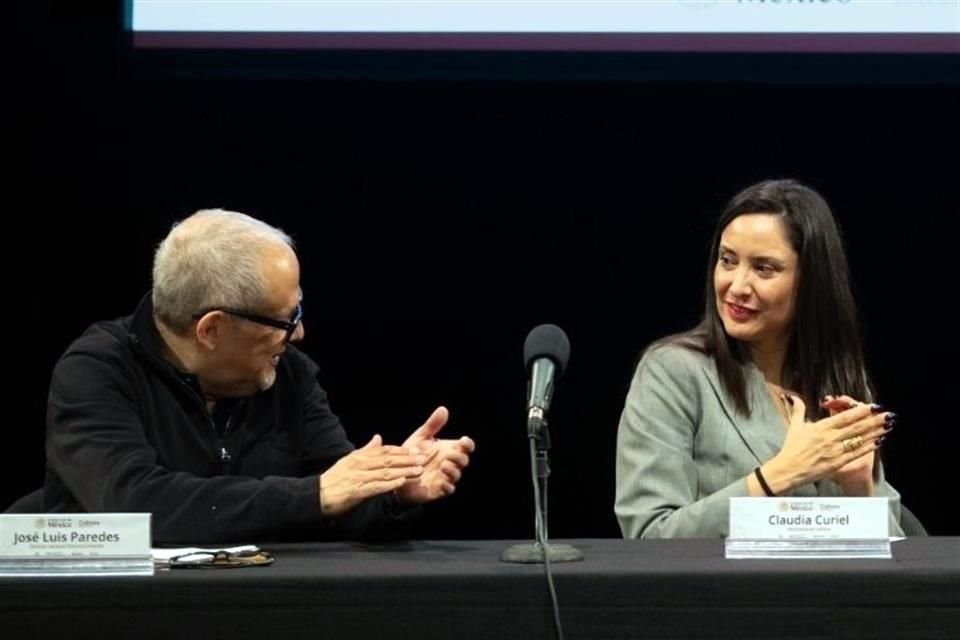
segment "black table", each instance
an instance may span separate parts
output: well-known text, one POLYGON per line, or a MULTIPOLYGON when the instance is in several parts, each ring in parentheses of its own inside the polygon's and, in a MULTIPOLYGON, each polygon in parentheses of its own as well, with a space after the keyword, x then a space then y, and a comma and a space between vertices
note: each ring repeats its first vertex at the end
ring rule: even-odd
MULTIPOLYGON (((96 638, 114 637, 263 639, 270 638, 552 638, 552 619, 542 566, 504 565, 497 558, 510 541, 426 541, 386 546, 339 544, 262 545, 277 556, 274 566, 259 568, 165 571, 151 578, 0 578, 0 633, 3 637, 96 638)), ((720 540, 625 541, 621 540, 573 540, 586 556, 585 562, 553 566, 565 632, 568 638, 960 638, 960 538, 911 538, 893 544, 894 560, 725 560, 720 540)))

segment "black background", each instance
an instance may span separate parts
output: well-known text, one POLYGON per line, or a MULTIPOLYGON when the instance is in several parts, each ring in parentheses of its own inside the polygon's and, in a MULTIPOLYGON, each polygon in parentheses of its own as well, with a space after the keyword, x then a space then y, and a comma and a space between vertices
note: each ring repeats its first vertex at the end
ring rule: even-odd
POLYGON ((520 350, 527 331, 540 322, 558 323, 571 336, 572 358, 553 405, 552 537, 617 537, 612 509, 616 426, 636 358, 648 341, 695 324, 701 309, 708 236, 725 199, 747 184, 769 177, 797 177, 824 193, 842 224, 866 328, 869 362, 883 402, 902 416, 885 452, 888 478, 933 533, 960 535, 955 509, 955 325, 958 114, 960 106, 954 61, 941 57, 654 56, 393 54, 334 56, 289 54, 203 57, 201 70, 185 52, 138 59, 124 44, 116 2, 96 6, 52 3, 38 22, 38 36, 22 46, 11 151, 19 160, 10 174, 6 242, 8 380, 2 505, 42 483, 44 404, 50 371, 59 354, 91 321, 128 314, 148 288, 152 249, 173 222, 198 208, 219 206, 244 211, 285 229, 295 237, 302 262, 307 352, 323 366, 322 382, 356 443, 377 432, 397 443, 441 402, 451 409, 450 435, 471 434, 479 448, 455 498, 430 507, 418 535, 436 538, 528 537, 532 532, 531 493, 523 420, 525 379, 520 350))

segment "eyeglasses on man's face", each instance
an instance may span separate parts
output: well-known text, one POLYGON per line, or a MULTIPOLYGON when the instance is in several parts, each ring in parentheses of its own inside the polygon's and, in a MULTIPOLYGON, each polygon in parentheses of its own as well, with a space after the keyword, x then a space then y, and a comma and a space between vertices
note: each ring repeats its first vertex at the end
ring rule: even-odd
POLYGON ((218 311, 259 324, 279 329, 285 331, 284 342, 289 342, 301 322, 303 313, 302 301, 298 303, 293 315, 290 320, 281 320, 236 309, 221 307, 214 307, 208 308, 193 314, 193 319, 198 319, 213 311, 218 311))

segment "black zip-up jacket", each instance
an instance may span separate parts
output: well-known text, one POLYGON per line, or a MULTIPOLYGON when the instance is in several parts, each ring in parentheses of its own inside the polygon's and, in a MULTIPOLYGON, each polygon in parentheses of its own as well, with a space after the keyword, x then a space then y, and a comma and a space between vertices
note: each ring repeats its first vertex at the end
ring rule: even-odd
POLYGON ((151 512, 153 543, 215 543, 256 540, 379 539, 405 536, 412 511, 386 495, 368 500, 344 515, 333 518, 321 516, 318 476, 353 448, 316 379, 317 365, 291 344, 281 357, 274 386, 234 404, 220 436, 193 376, 182 374, 162 357, 162 340, 154 324, 149 294, 130 317, 94 324, 70 346, 54 368, 48 401, 44 506, 47 512, 151 512))

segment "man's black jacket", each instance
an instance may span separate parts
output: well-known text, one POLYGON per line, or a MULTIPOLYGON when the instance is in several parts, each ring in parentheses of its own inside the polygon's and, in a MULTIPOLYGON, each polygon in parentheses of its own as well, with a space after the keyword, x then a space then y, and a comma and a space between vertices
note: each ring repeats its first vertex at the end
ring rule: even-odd
POLYGON ((273 387, 233 404, 221 437, 192 376, 182 374, 162 357, 162 340, 154 325, 149 294, 131 317, 95 324, 70 346, 54 368, 48 401, 44 505, 47 512, 151 512, 154 543, 204 543, 258 540, 319 539, 374 539, 404 535, 411 513, 390 497, 374 498, 335 520, 321 515, 317 476, 354 448, 316 380, 317 365, 291 344, 281 358, 273 387))

